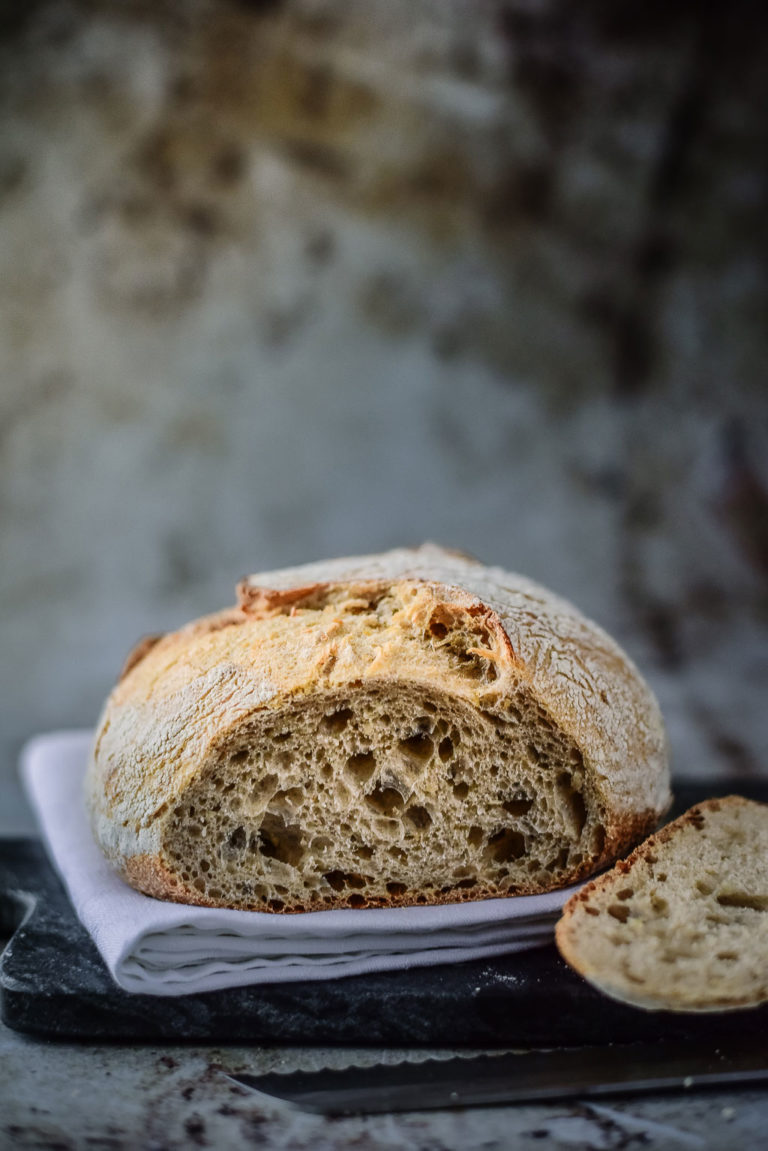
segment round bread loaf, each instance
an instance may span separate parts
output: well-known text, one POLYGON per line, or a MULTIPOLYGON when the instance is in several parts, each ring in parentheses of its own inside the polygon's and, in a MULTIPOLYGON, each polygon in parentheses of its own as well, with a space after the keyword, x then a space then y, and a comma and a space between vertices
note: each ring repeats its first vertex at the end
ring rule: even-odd
POLYGON ((337 560, 248 577, 239 587, 239 605, 136 648, 101 717, 85 785, 94 834, 105 855, 132 886, 159 898, 204 905, 278 911, 450 902, 550 890, 573 883, 611 862, 651 831, 670 800, 665 734, 656 700, 630 660, 607 634, 566 602, 527 579, 427 544, 380 555, 337 560))

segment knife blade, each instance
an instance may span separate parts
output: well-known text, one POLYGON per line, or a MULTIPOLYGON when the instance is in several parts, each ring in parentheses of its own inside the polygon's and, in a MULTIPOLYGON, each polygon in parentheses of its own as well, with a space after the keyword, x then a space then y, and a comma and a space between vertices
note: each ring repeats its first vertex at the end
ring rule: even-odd
POLYGON ((735 1042, 731 1040, 715 1044, 689 1043, 634 1044, 542 1050, 415 1063, 309 1072, 253 1074, 227 1073, 236 1083, 290 1103, 305 1111, 339 1116, 551 1101, 572 1098, 599 1098, 613 1095, 723 1087, 741 1087, 768 1082, 768 1041, 735 1042))

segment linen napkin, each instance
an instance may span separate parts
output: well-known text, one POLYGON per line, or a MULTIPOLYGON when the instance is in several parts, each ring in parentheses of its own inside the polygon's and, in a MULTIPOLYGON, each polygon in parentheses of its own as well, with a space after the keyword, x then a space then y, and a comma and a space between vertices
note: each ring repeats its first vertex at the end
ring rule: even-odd
POLYGON ((93 840, 84 807, 82 783, 92 738, 90 731, 67 731, 34 737, 22 751, 20 774, 37 815, 49 856, 62 879, 81 922, 87 928, 115 982, 125 991, 160 996, 175 996, 244 985, 339 978, 343 976, 492 957, 546 944, 553 939, 553 926, 563 904, 576 888, 544 894, 454 904, 386 909, 340 909, 285 915, 270 913, 196 907, 157 900, 133 890, 112 871, 93 840))

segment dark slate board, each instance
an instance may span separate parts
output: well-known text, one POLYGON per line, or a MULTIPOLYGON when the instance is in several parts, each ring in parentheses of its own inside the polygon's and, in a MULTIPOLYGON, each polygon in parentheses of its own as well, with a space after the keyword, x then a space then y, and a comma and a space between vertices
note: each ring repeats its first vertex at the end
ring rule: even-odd
MULTIPOLYGON (((664 1012, 648 1013, 604 998, 565 966, 553 946, 498 959, 319 982, 236 989, 169 999, 127 994, 114 984, 36 840, 0 840, 0 934, 12 937, 0 961, 3 1021, 12 1028, 51 1039, 285 1043, 393 1046, 548 1046, 755 1034, 768 1034, 768 1007, 714 1015, 682 1016, 664 1012)), ((683 810, 706 795, 726 794, 736 787, 679 786, 677 810, 683 810)), ((768 781, 738 787, 739 793, 768 801, 768 781)))

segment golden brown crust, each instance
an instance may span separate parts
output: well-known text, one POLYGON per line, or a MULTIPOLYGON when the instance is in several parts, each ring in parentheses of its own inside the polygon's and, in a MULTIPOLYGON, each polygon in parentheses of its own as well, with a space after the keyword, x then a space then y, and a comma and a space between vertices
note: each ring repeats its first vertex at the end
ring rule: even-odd
MULTIPOLYGON (((483 629, 478 635, 486 641, 482 654, 495 660, 500 658, 499 652, 503 652, 510 663, 518 663, 508 635, 498 614, 460 587, 454 586, 447 588, 432 585, 438 595, 450 590, 451 596, 450 602, 441 602, 438 597, 431 606, 429 616, 424 622, 433 633, 440 628, 445 630, 456 625, 460 616, 464 615, 477 622, 483 629)), ((340 585, 325 581, 284 589, 274 589, 242 581, 237 585, 238 609, 254 620, 267 618, 276 614, 289 614, 303 606, 321 607, 326 599, 338 591, 340 585)), ((370 605, 390 590, 392 581, 377 580, 373 581, 349 581, 344 584, 344 596, 348 599, 358 598, 370 605)))
POLYGON ((129 653, 125 660, 118 676, 118 682, 122 681, 128 674, 152 649, 159 642, 164 638, 164 633, 145 635, 136 643, 129 653))
POLYGON ((300 587, 280 590, 254 586, 243 580, 237 585, 238 607, 253 618, 261 618, 275 611, 283 610, 315 596, 331 585, 327 583, 315 583, 300 587))
MULTIPOLYGON (((658 809, 647 809, 633 814, 623 814, 608 820, 606 830, 606 846, 596 866, 600 868, 618 859, 657 827, 660 816, 658 809)), ((585 869, 582 875, 594 874, 595 866, 585 869)))
POLYGON ((159 855, 142 854, 126 859, 123 875, 130 885, 145 894, 160 900, 194 904, 198 902, 194 889, 190 888, 166 866, 159 855))

